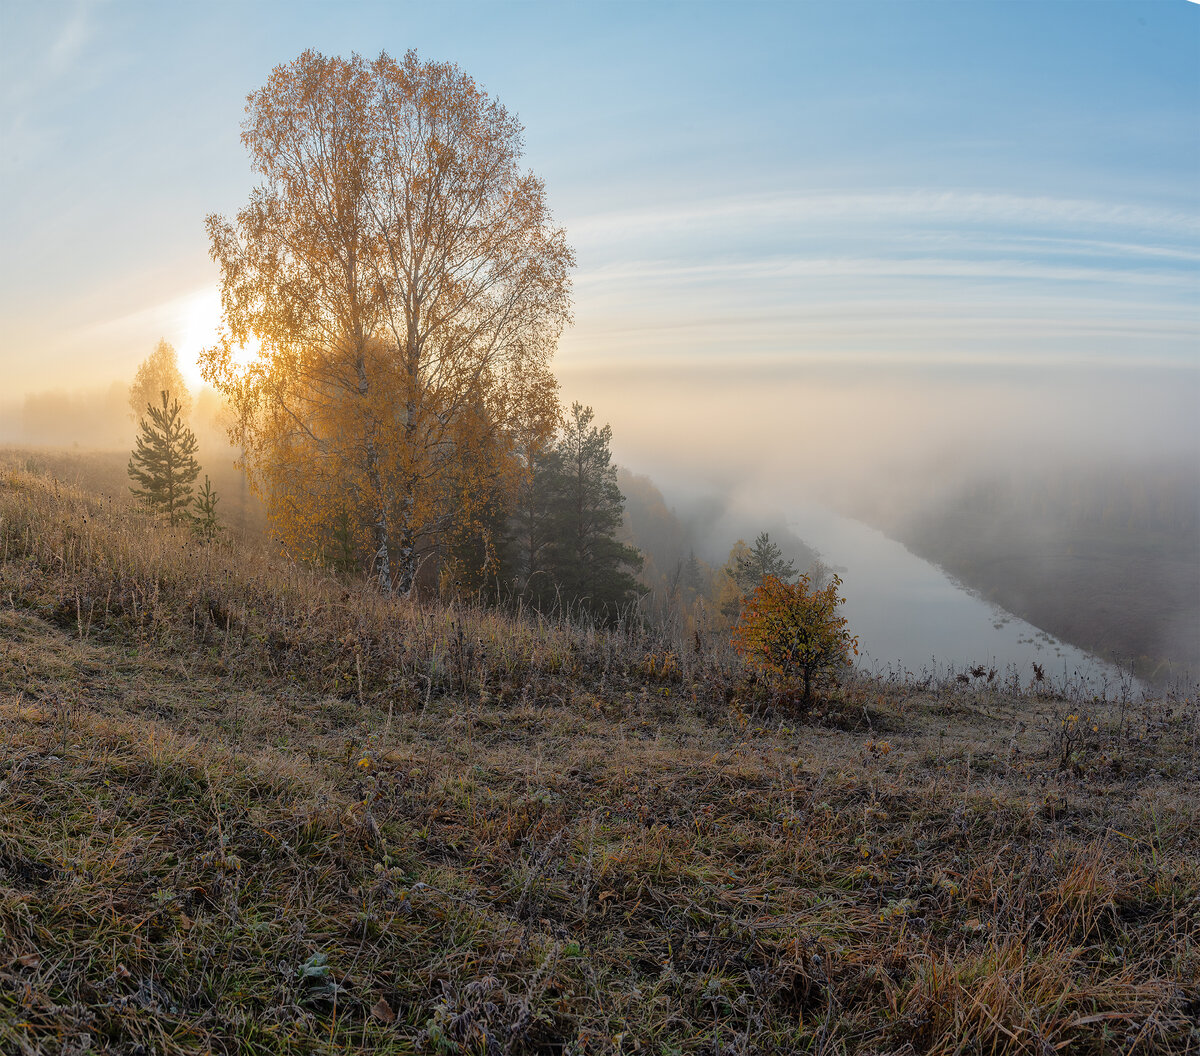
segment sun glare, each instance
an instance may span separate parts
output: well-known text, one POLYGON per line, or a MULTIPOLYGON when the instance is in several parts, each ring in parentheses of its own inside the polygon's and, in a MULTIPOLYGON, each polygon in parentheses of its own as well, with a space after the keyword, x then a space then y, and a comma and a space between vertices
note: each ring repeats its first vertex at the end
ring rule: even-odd
MULTIPOLYGON (((221 320, 221 306, 219 292, 213 289, 199 291, 180 300, 176 346, 180 369, 189 385, 198 389, 203 383, 198 362, 201 351, 216 344, 221 320)), ((255 358, 259 350, 259 343, 255 339, 241 349, 235 357, 237 365, 246 365, 255 358)))

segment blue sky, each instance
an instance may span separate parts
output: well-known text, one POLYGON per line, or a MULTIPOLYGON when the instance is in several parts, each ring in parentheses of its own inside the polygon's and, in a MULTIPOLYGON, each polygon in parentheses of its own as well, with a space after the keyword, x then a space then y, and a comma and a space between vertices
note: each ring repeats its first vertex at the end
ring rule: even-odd
POLYGON ((576 248, 575 325, 564 337, 557 362, 567 385, 639 378, 639 371, 721 372, 734 364, 786 378, 809 364, 959 369, 1196 371, 1200 324, 1200 6, 1181 0, 1134 3, 420 3, 56 3, 0 0, 0 365, 10 392, 127 378, 161 334, 192 354, 210 327, 216 277, 201 225, 206 212, 232 213, 247 199, 252 179, 238 136, 245 95, 307 46, 331 53, 419 50, 424 57, 456 61, 525 122, 528 165, 545 178, 551 203, 576 248))

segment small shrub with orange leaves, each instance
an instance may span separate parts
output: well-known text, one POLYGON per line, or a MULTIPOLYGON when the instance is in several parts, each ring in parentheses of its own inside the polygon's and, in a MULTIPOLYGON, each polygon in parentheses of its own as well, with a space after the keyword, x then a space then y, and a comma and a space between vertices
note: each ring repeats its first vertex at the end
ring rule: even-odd
POLYGON ((813 590, 808 576, 802 575, 793 585, 768 575, 756 590, 745 599, 740 620, 733 632, 733 645, 748 663, 787 684, 802 683, 804 703, 809 703, 815 685, 835 674, 858 652, 857 639, 846 630, 847 619, 838 615, 838 607, 845 602, 837 593, 842 580, 836 574, 825 589, 813 590))

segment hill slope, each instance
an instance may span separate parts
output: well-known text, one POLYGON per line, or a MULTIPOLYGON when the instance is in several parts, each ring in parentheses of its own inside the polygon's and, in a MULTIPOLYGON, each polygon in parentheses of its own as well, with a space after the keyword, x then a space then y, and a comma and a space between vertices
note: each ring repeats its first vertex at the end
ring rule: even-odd
POLYGON ((977 685, 845 686, 803 723, 780 712, 716 647, 701 655, 623 633, 536 623, 473 610, 392 602, 249 551, 201 549, 116 505, 11 471, 0 486, 0 1052, 443 1052, 479 1053, 1190 1052, 1200 1047, 1200 847, 1196 700, 1090 705, 977 685))

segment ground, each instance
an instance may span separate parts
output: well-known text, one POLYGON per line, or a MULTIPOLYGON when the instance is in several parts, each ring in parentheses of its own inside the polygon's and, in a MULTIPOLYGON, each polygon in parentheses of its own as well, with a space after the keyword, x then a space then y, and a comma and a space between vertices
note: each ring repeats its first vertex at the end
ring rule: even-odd
POLYGON ((202 547, 121 507, 13 470, 0 478, 0 1048, 5 1053, 407 1052, 454 1053, 1200 1053, 1200 711, 1194 694, 1108 702, 1063 697, 1044 684, 975 677, 916 686, 850 678, 800 715, 751 678, 718 641, 680 648, 638 630, 570 627, 447 604, 397 602, 234 546, 202 547))

